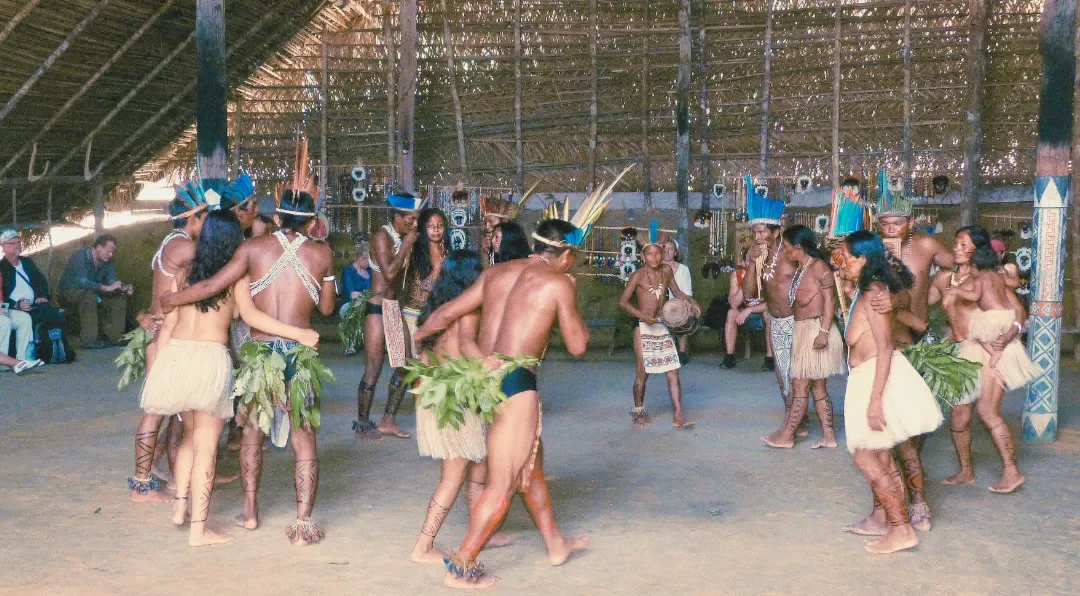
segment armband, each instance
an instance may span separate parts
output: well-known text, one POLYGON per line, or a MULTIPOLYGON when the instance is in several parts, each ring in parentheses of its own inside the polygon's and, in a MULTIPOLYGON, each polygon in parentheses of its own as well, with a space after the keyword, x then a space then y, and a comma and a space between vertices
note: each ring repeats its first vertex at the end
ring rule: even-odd
POLYGON ((326 276, 322 278, 323 283, 324 282, 331 282, 336 281, 336 276, 332 275, 328 276, 326 276))

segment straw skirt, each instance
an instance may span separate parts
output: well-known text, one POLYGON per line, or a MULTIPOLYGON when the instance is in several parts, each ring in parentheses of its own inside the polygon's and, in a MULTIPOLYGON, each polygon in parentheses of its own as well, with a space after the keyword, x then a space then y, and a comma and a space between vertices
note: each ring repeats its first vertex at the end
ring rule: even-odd
POLYGON ((870 430, 867 414, 875 375, 876 357, 866 361, 851 370, 848 378, 844 409, 846 439, 849 451, 854 453, 855 449, 888 449, 912 437, 931 432, 942 424, 943 416, 930 389, 919 374, 899 351, 893 351, 890 373, 883 394, 883 412, 886 426, 883 431, 870 430))
POLYGON ((464 458, 476 462, 481 462, 487 457, 486 444, 486 425, 479 416, 471 412, 466 412, 464 422, 458 430, 449 425, 439 429, 435 415, 430 408, 416 407, 416 436, 420 455, 442 460, 464 458))
POLYGON ((977 342, 992 342, 1008 331, 1015 321, 1015 312, 1010 309, 984 311, 977 309, 972 313, 969 325, 969 338, 968 342, 976 344, 961 347, 961 356, 971 360, 983 362, 986 374, 993 374, 1009 390, 1017 389, 1025 385, 1042 372, 1041 368, 1029 359, 1023 345, 1018 338, 1007 344, 998 363, 993 369, 989 368, 989 355, 977 342), (975 356, 977 348, 981 353, 981 358, 977 359, 969 356, 975 356))
POLYGON ((834 323, 829 330, 827 347, 821 350, 814 349, 814 344, 821 328, 821 317, 795 321, 791 352, 791 361, 790 378, 816 380, 843 374, 846 368, 843 337, 834 323))
POLYGON ((232 383, 232 368, 228 350, 225 345, 218 342, 174 339, 170 339, 160 352, 144 383, 140 406, 147 414, 170 415, 189 410, 199 410, 221 419, 228 419, 233 416, 232 383))

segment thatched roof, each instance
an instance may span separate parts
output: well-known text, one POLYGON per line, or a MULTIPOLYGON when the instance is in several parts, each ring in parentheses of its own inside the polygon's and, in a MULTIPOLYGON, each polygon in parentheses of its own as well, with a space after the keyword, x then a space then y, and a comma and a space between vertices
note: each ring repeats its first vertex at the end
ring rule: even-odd
MULTIPOLYGON (((516 167, 515 66, 521 66, 521 137, 526 187, 542 177, 542 191, 583 191, 589 177, 589 133, 595 121, 598 174, 650 157, 652 190, 674 190, 675 94, 679 35, 678 0, 444 0, 420 0, 415 161, 419 183, 452 184, 461 178, 450 74, 460 96, 469 185, 514 187, 516 167), (453 74, 448 66, 443 22, 448 26, 455 62, 453 74), (520 54, 516 53, 515 21, 520 23, 520 54), (590 115, 595 78, 596 118, 590 115)), ((836 3, 818 0, 691 0, 692 76, 690 99, 691 188, 700 189, 701 115, 707 113, 709 182, 758 172, 768 6, 773 5, 767 174, 779 184, 809 173, 819 186, 830 183, 832 153, 833 72, 837 35, 836 3)), ((307 24, 318 2, 302 3, 308 10, 257 10, 261 2, 227 1, 230 48, 261 15, 270 15, 265 32, 238 48, 228 63, 235 81, 254 71, 236 90, 230 109, 230 135, 239 132, 240 162, 261 184, 281 177, 291 161, 293 133, 300 127, 319 146, 323 39, 328 53, 327 143, 333 195, 336 175, 360 161, 372 168, 375 179, 388 179, 387 24, 398 50, 397 2, 351 0, 344 11, 328 6, 336 17, 307 24)), ((969 33, 968 0, 840 0, 840 172, 867 174, 882 166, 898 168, 903 160, 902 133, 907 121, 914 173, 919 180, 941 173, 961 179, 969 83, 965 70, 969 33), (910 76, 908 116, 903 113, 905 69, 910 76), (904 66, 906 24, 911 62, 904 66)), ((1041 3, 1036 0, 989 1, 982 177, 989 184, 1023 183, 1033 176, 1036 116, 1039 87, 1038 23, 1041 3)), ((16 137, 27 139, 162 2, 118 3, 114 0, 104 9, 125 26, 89 26, 71 50, 82 59, 62 58, 2 126, 17 125, 16 137)), ((68 117, 41 141, 38 160, 59 158, 82 138, 138 79, 192 31, 192 1, 172 7, 138 46, 110 70, 110 84, 97 84, 79 104, 79 117, 68 117)), ((154 177, 191 168, 193 101, 187 96, 107 166, 108 173, 154 177)), ((24 79, 95 2, 79 0, 53 10, 37 8, 0 47, 15 57, 0 82, 7 93, 24 79)), ((193 80, 194 53, 191 48, 94 140, 95 162, 127 142, 130 134, 193 80)), ((643 189, 640 167, 621 184, 620 190, 643 189)), ((81 151, 65 171, 81 172, 81 151)), ((0 156, 5 161, 14 148, 4 141, 0 156)), ((24 176, 25 158, 15 170, 24 176)))

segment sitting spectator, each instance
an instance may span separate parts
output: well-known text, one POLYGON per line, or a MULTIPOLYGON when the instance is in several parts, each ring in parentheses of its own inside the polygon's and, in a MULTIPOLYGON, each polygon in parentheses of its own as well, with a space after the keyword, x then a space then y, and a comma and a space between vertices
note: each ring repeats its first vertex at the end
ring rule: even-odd
POLYGON ((341 295, 343 304, 339 310, 339 315, 343 316, 348 311, 352 300, 356 299, 361 293, 370 288, 372 281, 372 272, 370 267, 369 244, 365 241, 361 241, 356 244, 356 260, 344 268, 341 277, 341 295))
MULTIPOLYGON (((0 294, 0 298, 21 321, 23 314, 30 316, 33 343, 40 343, 41 335, 51 329, 62 328, 64 321, 63 312, 51 306, 48 279, 36 266, 32 259, 22 256, 22 242, 17 232, 9 229, 0 234, 0 244, 3 250, 3 258, 0 262, 0 272, 6 292, 0 294)), ((27 345, 20 338, 18 358, 25 358, 27 345)), ((33 358, 41 354, 29 354, 33 358)))
POLYGON ((117 246, 117 241, 113 236, 105 234, 97 237, 93 245, 79 250, 72 255, 65 268, 58 287, 62 302, 65 306, 78 312, 81 327, 80 332, 81 345, 89 349, 97 349, 119 344, 124 330, 128 296, 133 293, 133 285, 122 283, 118 278, 112 258, 117 246), (102 341, 101 330, 106 341, 102 341))
MULTIPOLYGON (((12 329, 12 323, 10 315, 10 309, 7 304, 0 304, 0 346, 0 369, 12 368, 17 375, 27 370, 40 366, 45 363, 37 359, 25 360, 11 357, 6 352, 10 343, 10 336, 12 329)), ((4 285, 0 282, 0 294, 3 294, 4 285)))
MULTIPOLYGON (((743 295, 742 283, 746 273, 748 264, 747 251, 744 251, 740 262, 730 276, 730 284, 728 297, 730 308, 727 313, 725 329, 725 339, 726 355, 721 366, 727 369, 735 368, 736 362, 735 351, 738 327, 744 325, 748 325, 752 328, 764 328, 763 314, 766 309, 766 304, 761 299, 748 299, 743 295)), ((767 358, 772 358, 771 345, 767 344, 767 358)))

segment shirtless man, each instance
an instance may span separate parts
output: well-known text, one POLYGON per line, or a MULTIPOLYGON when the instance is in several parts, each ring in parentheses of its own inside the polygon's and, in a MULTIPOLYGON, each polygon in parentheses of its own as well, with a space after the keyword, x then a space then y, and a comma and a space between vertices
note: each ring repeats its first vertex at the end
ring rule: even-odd
MULTIPOLYGON (((303 329, 311 329, 311 316, 316 307, 321 314, 328 316, 334 312, 335 289, 332 253, 327 245, 308 241, 304 234, 314 222, 314 199, 309 193, 286 190, 274 219, 281 230, 272 235, 249 239, 241 244, 228 264, 212 277, 176 293, 162 296, 161 303, 164 310, 205 299, 219 293, 245 275, 256 281, 251 284, 254 303, 259 310, 283 323, 303 329), (275 273, 272 269, 280 260, 285 265, 275 273)), ((321 540, 322 532, 310 520, 318 484, 319 468, 315 432, 306 421, 292 426, 290 415, 290 439, 295 455, 295 477, 297 522, 286 531, 295 545, 321 540)), ((249 423, 244 428, 241 449, 241 473, 244 489, 244 511, 236 520, 238 525, 253 530, 258 527, 258 491, 261 472, 264 435, 255 424, 249 423)), ((253 340, 268 344, 281 355, 296 343, 252 329, 253 340)), ((285 382, 289 383, 290 375, 287 368, 285 382)))
POLYGON ((382 419, 377 426, 369 418, 376 385, 383 366, 384 346, 400 338, 387 338, 387 323, 394 324, 384 318, 384 302, 396 312, 396 324, 405 351, 410 344, 396 299, 403 288, 403 278, 413 244, 418 240, 417 215, 423 202, 408 194, 387 196, 393 210, 390 222, 376 231, 372 238, 370 251, 372 276, 371 293, 364 321, 364 333, 365 371, 357 391, 357 419, 352 426, 355 438, 362 440, 379 441, 384 434, 408 439, 411 435, 401 430, 394 419, 407 390, 403 383, 405 370, 396 368, 390 378, 386 408, 382 419))
POLYGON ((632 413, 634 427, 643 428, 650 425, 648 414, 643 405, 647 379, 650 372, 647 368, 643 352, 642 324, 650 328, 651 339, 670 345, 670 355, 675 357, 670 364, 660 362, 654 372, 665 372, 672 406, 674 428, 690 428, 695 424, 686 420, 682 409, 679 370, 679 358, 671 335, 660 319, 660 313, 670 290, 676 298, 689 300, 700 316, 700 306, 682 291, 674 281, 673 269, 663 264, 665 248, 660 244, 652 243, 645 246, 642 252, 643 267, 632 274, 620 298, 619 307, 635 318, 633 334, 637 367, 633 390, 634 407, 632 413), (635 297, 636 306, 630 302, 635 297))
MULTIPOLYGON (((416 343, 446 328, 460 318, 481 308, 478 346, 492 361, 492 354, 543 357, 553 326, 557 322, 568 352, 578 358, 586 352, 589 333, 576 306, 576 285, 566 274, 576 260, 575 247, 566 241, 576 230, 572 224, 558 220, 544 220, 538 225, 532 258, 514 260, 490 266, 463 295, 437 309, 417 331, 416 343)), ((483 577, 483 567, 474 560, 503 519, 515 492, 524 492, 524 500, 544 540, 551 565, 562 565, 572 552, 585 548, 589 537, 563 537, 556 524, 543 469, 543 449, 539 437, 541 408, 534 371, 517 368, 503 380, 503 391, 509 396, 487 431, 488 465, 487 485, 472 509, 467 533, 458 551, 446 559, 448 570, 443 584, 456 588, 490 587, 500 580, 496 577, 483 577)))
POLYGON ((984 363, 976 389, 969 398, 954 407, 948 420, 961 470, 942 481, 950 486, 973 484, 976 480, 971 457, 971 415, 974 408, 985 425, 1001 459, 1002 471, 997 483, 989 486, 990 492, 1009 493, 1024 484, 1024 476, 1016 462, 1016 449, 1008 425, 1001 416, 1001 403, 1005 390, 1020 387, 1031 377, 1030 362, 1017 340, 1021 332, 1024 312, 1019 302, 1005 286, 1000 274, 995 270, 997 263, 987 232, 976 225, 958 230, 952 252, 957 264, 956 271, 938 273, 930 289, 930 304, 941 301, 954 340, 960 342, 960 356, 972 361, 984 363), (995 312, 1009 314, 1013 314, 987 348, 983 342, 990 339, 978 334, 986 315, 995 312), (1010 350, 1011 361, 1008 368, 998 363, 1004 350, 1010 350), (1017 370, 1022 365, 1026 370, 1017 370))
MULTIPOLYGON (((931 282, 930 272, 935 264, 942 269, 950 269, 954 266, 953 255, 942 242, 931 236, 914 233, 912 226, 914 221, 910 213, 902 211, 885 211, 878 214, 877 225, 880 235, 888 248, 890 241, 901 241, 899 254, 895 254, 914 276, 915 284, 911 290, 901 295, 906 295, 910 302, 899 306, 910 311, 919 319, 927 321, 929 312, 928 299, 931 282)), ((880 313, 883 306, 890 299, 886 292, 872 300, 873 305, 880 313)))
MULTIPOLYGON (((146 348, 146 373, 153 367, 158 348, 156 334, 159 330, 164 317, 160 302, 162 295, 170 289, 176 277, 184 278, 194 258, 197 239, 207 212, 206 204, 193 208, 181 198, 175 198, 168 206, 174 230, 163 239, 151 263, 153 275, 151 301, 148 311, 138 316, 140 324, 146 331, 155 335, 146 348)), ((136 468, 134 477, 128 479, 131 501, 137 503, 168 503, 173 499, 159 492, 157 479, 153 478, 151 470, 157 449, 158 431, 164 416, 147 413, 143 415, 135 435, 136 468)), ((180 425, 171 417, 166 432, 167 450, 170 470, 174 470, 176 454, 180 443, 180 425)))
MULTIPOLYGON (((794 323, 793 309, 789 300, 789 292, 796 270, 796 263, 782 257, 781 225, 774 223, 751 222, 754 244, 747 253, 749 265, 743 281, 743 295, 752 298, 763 297, 767 306, 765 317, 771 338, 775 362, 775 371, 785 409, 785 419, 791 409, 791 389, 790 370, 794 323)), ((805 419, 800 425, 796 436, 803 437, 808 435, 805 419)))

